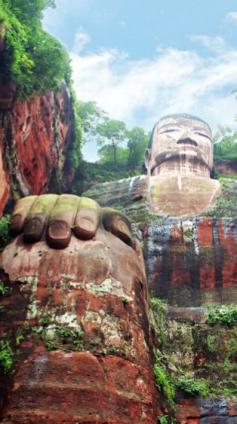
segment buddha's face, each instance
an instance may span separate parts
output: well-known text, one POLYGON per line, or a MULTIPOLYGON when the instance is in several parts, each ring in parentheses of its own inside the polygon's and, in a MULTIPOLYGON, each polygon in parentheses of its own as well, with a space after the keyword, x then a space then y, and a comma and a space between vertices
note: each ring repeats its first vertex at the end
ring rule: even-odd
POLYGON ((212 136, 210 128, 206 123, 188 115, 173 115, 161 119, 154 127, 151 146, 146 155, 146 166, 151 176, 160 174, 166 172, 172 172, 177 171, 181 173, 192 173, 209 177, 213 164, 213 155, 212 136))

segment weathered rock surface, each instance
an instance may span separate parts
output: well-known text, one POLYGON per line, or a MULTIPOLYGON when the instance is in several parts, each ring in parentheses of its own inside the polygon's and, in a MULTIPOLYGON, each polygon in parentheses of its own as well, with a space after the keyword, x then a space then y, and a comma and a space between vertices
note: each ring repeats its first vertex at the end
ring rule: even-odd
POLYGON ((14 197, 32 194, 39 194, 46 191, 50 183, 53 174, 57 173, 57 179, 60 180, 65 163, 65 154, 72 141, 74 129, 73 124, 74 120, 72 110, 71 99, 67 89, 63 87, 61 91, 58 95, 49 92, 42 96, 37 96, 25 101, 19 102, 13 101, 11 106, 6 110, 5 103, 0 101, 0 176, 1 180, 0 197, 0 216, 10 196, 14 197))
POLYGON ((215 163, 215 168, 220 174, 229 175, 233 175, 237 174, 237 161, 234 159, 230 160, 217 160, 215 163))
POLYGON ((158 296, 166 299, 170 304, 178 306, 199 306, 206 303, 214 302, 231 303, 237 300, 237 226, 236 219, 216 219, 204 217, 189 220, 167 219, 143 225, 145 255, 147 268, 148 280, 153 292, 158 296))
MULTIPOLYGON (((160 357, 165 358, 163 362, 170 378, 176 386, 176 400, 177 404, 176 417, 179 424, 202 423, 206 424, 219 423, 231 424, 236 423, 237 417, 236 407, 237 397, 236 337, 237 331, 237 326, 234 322, 230 325, 220 321, 210 322, 210 307, 195 308, 165 307, 159 306, 159 302, 152 301, 152 307, 154 312, 156 332, 159 336, 156 345, 160 352, 160 357)), ((227 306, 220 305, 219 310, 229 314, 227 306)), ((214 311, 218 311, 218 307, 212 307, 212 317, 214 311)))
POLYGON ((86 242, 73 237, 68 248, 61 250, 50 249, 44 241, 28 246, 23 244, 20 236, 4 249, 2 256, 2 277, 12 289, 12 295, 7 296, 4 301, 7 311, 0 321, 1 331, 5 339, 9 338, 19 342, 19 334, 23 335, 18 348, 15 374, 12 378, 5 397, 2 423, 61 423, 74 424, 78 423, 117 424, 155 424, 157 416, 160 412, 152 368, 151 351, 152 345, 148 315, 148 301, 147 286, 142 256, 114 235, 98 229, 95 239, 86 242))
POLYGON ((143 244, 149 285, 155 294, 167 300, 170 304, 178 306, 199 306, 204 303, 220 301, 226 303, 231 303, 237 299, 237 230, 236 214, 237 182, 228 179, 222 183, 222 194, 210 212, 210 216, 205 216, 174 218, 168 216, 157 217, 149 212, 149 207, 143 197, 146 185, 146 177, 142 176, 124 180, 102 184, 91 189, 86 194, 103 204, 110 198, 110 205, 116 208, 119 203, 120 209, 129 217, 140 240, 143 244), (112 200, 116 192, 116 201, 112 200))
POLYGON ((9 197, 10 189, 9 183, 9 179, 6 168, 6 165, 3 160, 3 145, 2 140, 3 130, 2 132, 0 128, 0 183, 1 181, 0 188, 0 217, 2 214, 2 212, 6 204, 9 197))
POLYGON ((218 399, 194 399, 196 400, 188 399, 182 400, 179 406, 177 414, 177 418, 180 424, 237 424, 237 414, 236 403, 232 401, 228 401, 223 398, 218 399))

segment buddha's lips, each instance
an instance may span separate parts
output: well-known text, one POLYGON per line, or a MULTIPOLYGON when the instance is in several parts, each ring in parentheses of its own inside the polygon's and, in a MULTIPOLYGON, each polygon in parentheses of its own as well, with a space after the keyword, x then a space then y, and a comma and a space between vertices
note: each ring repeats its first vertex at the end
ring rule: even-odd
POLYGON ((197 147, 198 145, 196 141, 190 138, 182 138, 184 139, 179 139, 177 142, 178 145, 193 146, 197 147))
POLYGON ((155 163, 151 169, 151 175, 154 171, 154 169, 161 165, 163 163, 176 160, 178 164, 179 163, 181 158, 183 159, 187 158, 189 161, 192 160, 201 164, 206 167, 210 170, 210 165, 203 157, 203 153, 197 148, 194 145, 180 144, 178 145, 181 147, 176 150, 170 151, 166 151, 161 153, 156 156, 154 161, 155 163))

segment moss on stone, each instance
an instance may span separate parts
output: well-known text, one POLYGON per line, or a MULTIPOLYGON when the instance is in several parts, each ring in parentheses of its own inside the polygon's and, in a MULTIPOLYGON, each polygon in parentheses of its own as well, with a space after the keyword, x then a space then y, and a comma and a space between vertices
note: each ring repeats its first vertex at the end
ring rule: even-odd
POLYGON ((208 209, 203 215, 210 216, 215 218, 230 217, 236 217, 237 203, 237 183, 236 179, 230 178, 220 178, 221 186, 221 194, 216 200, 213 206, 208 209))
MULTIPOLYGON (((237 323, 232 321, 232 313, 230 317, 227 312, 231 310, 227 307, 224 308, 228 318, 226 323, 226 316, 223 321, 222 313, 214 323, 203 322, 199 323, 193 321, 168 319, 169 307, 163 308, 158 298, 157 300, 152 300, 152 305, 156 335, 156 344, 161 363, 165 365, 166 372, 168 373, 169 380, 175 382, 176 391, 190 397, 217 397, 222 396, 233 397, 237 396, 237 323)), ((223 307, 219 308, 220 313, 223 307)))

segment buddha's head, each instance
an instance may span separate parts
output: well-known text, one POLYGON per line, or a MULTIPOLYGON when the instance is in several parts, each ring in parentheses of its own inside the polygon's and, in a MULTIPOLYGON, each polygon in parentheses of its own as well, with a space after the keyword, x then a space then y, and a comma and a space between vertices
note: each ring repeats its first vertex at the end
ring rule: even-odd
POLYGON ((211 171, 213 166, 213 154, 212 135, 211 130, 207 123, 196 117, 185 114, 175 114, 161 118, 154 127, 151 138, 149 147, 146 153, 145 161, 148 172, 148 180, 147 194, 151 211, 155 214, 160 215, 169 215, 173 216, 194 215, 200 214, 211 206, 219 192, 220 188, 219 182, 210 178, 211 171))
POLYGON ((162 174, 177 174, 186 175, 190 173, 205 177, 210 177, 210 173, 213 166, 213 154, 212 135, 211 130, 207 123, 196 117, 186 114, 174 114, 163 117, 159 120, 154 127, 151 138, 149 148, 146 153, 146 166, 150 176, 154 176, 162 174))

